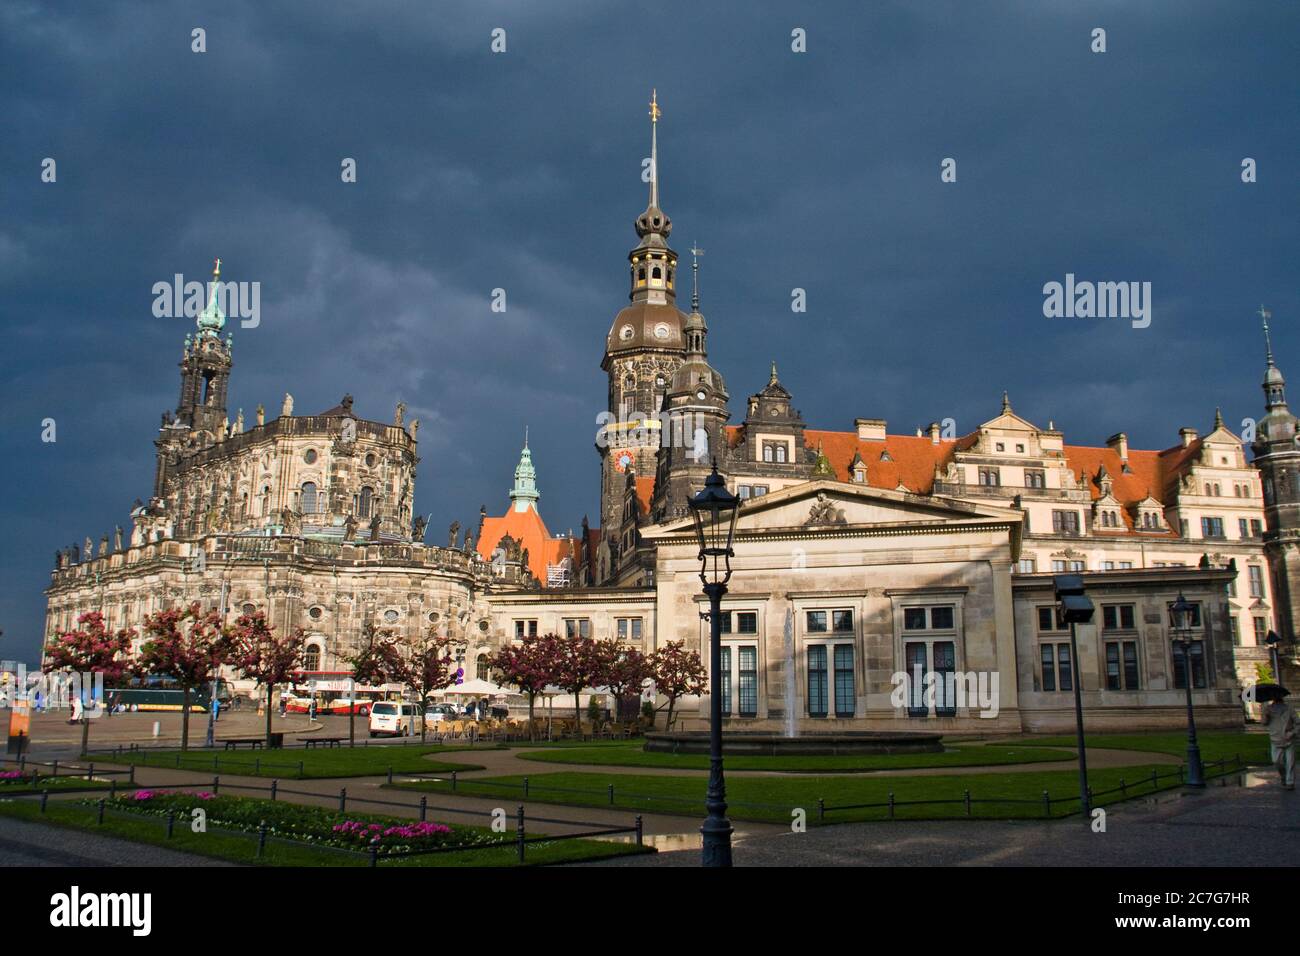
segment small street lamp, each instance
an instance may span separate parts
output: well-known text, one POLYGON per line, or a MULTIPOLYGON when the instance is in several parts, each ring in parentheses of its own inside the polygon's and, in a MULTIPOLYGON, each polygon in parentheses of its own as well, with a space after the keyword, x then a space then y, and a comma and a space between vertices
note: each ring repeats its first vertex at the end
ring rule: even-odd
POLYGON ((1092 601, 1086 597, 1082 576, 1072 574, 1054 576, 1055 595, 1062 620, 1070 625, 1071 672, 1076 722, 1076 734, 1079 763, 1079 781, 1081 809, 1085 822, 1089 822, 1091 811, 1087 772, 1084 726, 1081 701, 1081 683, 1082 673, 1077 646, 1076 624, 1091 622, 1095 610, 1092 601))
POLYGON ((710 769, 706 799, 707 817, 701 829, 703 840, 702 865, 706 867, 728 867, 732 865, 731 842, 732 826, 726 817, 725 786, 723 768, 721 726, 722 683, 721 664, 721 600, 731 575, 730 559, 735 555, 732 546, 740 499, 730 493, 717 469, 716 461, 703 489, 690 499, 689 507, 695 522, 701 566, 700 578, 710 602, 710 769))
POLYGON ((1188 721, 1187 770, 1186 786, 1198 788, 1206 787, 1194 720, 1192 693, 1193 678, 1192 647, 1201 643, 1191 638, 1193 605, 1187 601, 1181 591, 1171 608, 1173 630, 1172 645, 1180 650, 1182 655, 1188 721))
POLYGON ((1281 684, 1281 677, 1279 667, 1279 657, 1278 646, 1280 642, 1280 638, 1276 632, 1270 629, 1267 634, 1265 639, 1265 643, 1269 649, 1274 683, 1281 684))

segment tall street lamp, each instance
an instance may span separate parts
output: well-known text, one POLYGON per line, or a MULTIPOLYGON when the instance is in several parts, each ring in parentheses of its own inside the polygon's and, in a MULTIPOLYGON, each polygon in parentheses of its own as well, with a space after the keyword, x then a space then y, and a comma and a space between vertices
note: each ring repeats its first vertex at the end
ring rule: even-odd
POLYGON ((1187 768, 1186 786, 1200 788, 1206 787, 1194 720, 1192 693, 1193 678, 1192 647, 1201 643, 1191 638, 1192 615, 1196 607, 1188 602, 1181 591, 1171 609, 1173 628, 1172 643, 1182 654, 1188 723, 1187 768))
POLYGON ((728 491, 723 477, 717 472, 716 461, 703 489, 690 500, 689 507, 695 522, 704 591, 710 602, 710 769, 706 801, 708 815, 701 829, 703 840, 702 864, 706 867, 728 867, 732 865, 731 842, 732 826, 726 817, 725 786, 723 768, 721 726, 722 683, 721 662, 721 598, 726 592, 731 573, 730 559, 734 556, 732 545, 740 500, 728 491))
POLYGON ((1077 647, 1076 624, 1091 622, 1094 612, 1094 604, 1085 596, 1082 575, 1056 575, 1054 579, 1055 594, 1061 619, 1069 624, 1070 632, 1071 673, 1076 721, 1076 733, 1079 762, 1079 782, 1081 807, 1084 820, 1088 822, 1091 812, 1088 782, 1083 718, 1081 700, 1081 682, 1082 674, 1077 647))

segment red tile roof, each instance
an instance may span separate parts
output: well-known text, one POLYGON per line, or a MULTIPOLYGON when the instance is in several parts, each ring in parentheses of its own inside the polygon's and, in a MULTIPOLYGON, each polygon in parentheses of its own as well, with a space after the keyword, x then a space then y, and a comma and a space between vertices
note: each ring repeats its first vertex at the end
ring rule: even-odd
POLYGON ((529 567, 534 576, 545 585, 547 578, 547 564, 557 564, 566 557, 574 556, 573 540, 568 538, 556 538, 551 536, 540 515, 533 506, 520 513, 512 506, 502 517, 484 517, 477 547, 479 554, 490 560, 502 537, 507 534, 521 541, 521 546, 529 550, 529 567))

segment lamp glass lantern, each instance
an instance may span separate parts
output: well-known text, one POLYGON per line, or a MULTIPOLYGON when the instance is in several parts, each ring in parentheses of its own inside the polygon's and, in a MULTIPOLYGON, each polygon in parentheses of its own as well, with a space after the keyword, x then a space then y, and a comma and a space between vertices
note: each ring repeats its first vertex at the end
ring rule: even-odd
POLYGON ((725 481, 717 469, 715 460, 712 471, 706 480, 704 488, 690 499, 690 509, 694 520, 701 564, 701 580, 706 585, 726 585, 731 575, 730 559, 734 556, 733 542, 740 500, 727 489, 725 481))

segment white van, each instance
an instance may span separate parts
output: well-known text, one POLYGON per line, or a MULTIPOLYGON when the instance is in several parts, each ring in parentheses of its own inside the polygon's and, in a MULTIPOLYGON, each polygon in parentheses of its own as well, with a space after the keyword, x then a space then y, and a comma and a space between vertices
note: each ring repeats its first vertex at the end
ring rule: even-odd
POLYGON ((373 738, 381 734, 396 736, 412 735, 418 732, 419 706, 413 703, 401 703, 397 701, 376 701, 371 705, 369 719, 369 735, 373 738))

